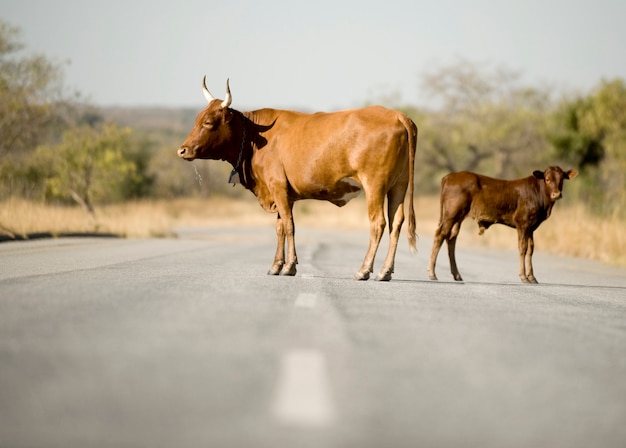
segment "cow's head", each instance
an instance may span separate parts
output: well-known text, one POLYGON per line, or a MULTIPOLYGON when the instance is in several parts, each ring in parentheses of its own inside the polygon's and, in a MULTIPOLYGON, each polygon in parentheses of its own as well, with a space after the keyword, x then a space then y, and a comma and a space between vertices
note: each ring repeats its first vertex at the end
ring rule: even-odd
POLYGON ((559 167, 550 167, 543 172, 539 171, 533 171, 534 177, 543 180, 545 184, 545 190, 550 200, 555 201, 561 198, 562 196, 563 181, 567 179, 572 179, 578 175, 578 171, 572 169, 565 172, 559 167))
POLYGON ((215 99, 206 86, 206 75, 202 82, 202 88, 204 95, 208 102, 207 107, 197 115, 193 129, 183 144, 178 150, 179 157, 189 161, 196 159, 215 159, 228 160, 230 146, 232 146, 233 134, 231 123, 234 113, 229 107, 232 102, 228 79, 226 83, 226 96, 223 101, 215 99))

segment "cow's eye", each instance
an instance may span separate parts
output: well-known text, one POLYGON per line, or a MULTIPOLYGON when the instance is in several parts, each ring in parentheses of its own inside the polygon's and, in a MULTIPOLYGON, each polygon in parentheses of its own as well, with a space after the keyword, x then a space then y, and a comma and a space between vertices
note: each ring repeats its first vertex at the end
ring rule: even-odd
POLYGON ((207 128, 212 128, 214 126, 214 122, 209 120, 203 123, 203 126, 207 128))
POLYGON ((547 184, 551 183, 551 180, 548 178, 545 179, 545 180, 547 184))

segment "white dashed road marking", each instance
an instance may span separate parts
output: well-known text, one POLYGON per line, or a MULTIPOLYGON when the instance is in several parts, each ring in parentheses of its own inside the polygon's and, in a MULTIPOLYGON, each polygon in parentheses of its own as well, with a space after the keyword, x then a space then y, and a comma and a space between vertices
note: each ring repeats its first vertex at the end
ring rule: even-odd
POLYGON ((317 303, 317 295, 313 293, 300 293, 297 297, 294 305, 295 307, 310 308, 314 308, 317 303))
POLYGON ((329 383, 326 359, 323 354, 315 350, 294 350, 287 353, 282 360, 277 393, 274 409, 274 415, 278 421, 284 424, 311 427, 326 426, 332 422, 334 414, 329 383))

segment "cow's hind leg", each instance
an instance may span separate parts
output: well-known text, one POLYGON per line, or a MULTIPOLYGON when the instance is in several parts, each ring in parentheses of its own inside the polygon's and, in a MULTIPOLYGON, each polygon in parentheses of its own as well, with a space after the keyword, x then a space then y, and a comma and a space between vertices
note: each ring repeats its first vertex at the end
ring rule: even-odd
POLYGON ((370 224, 370 237, 368 249, 362 265, 358 272, 352 277, 356 280, 368 280, 373 269, 374 259, 386 224, 383 211, 384 195, 379 192, 370 192, 370 194, 365 193, 368 207, 368 216, 370 224))
POLYGON ((390 234, 390 239, 388 251, 386 258, 379 274, 376 279, 380 281, 387 281, 391 280, 394 269, 395 259, 402 226, 404 221, 404 200, 406 193, 406 184, 398 186, 388 193, 388 218, 390 234))

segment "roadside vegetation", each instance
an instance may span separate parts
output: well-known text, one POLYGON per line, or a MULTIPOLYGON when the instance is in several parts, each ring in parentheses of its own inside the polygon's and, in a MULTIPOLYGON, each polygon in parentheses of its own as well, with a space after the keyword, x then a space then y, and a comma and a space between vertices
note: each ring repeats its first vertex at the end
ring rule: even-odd
MULTIPOLYGON (((63 81, 63 64, 30 52, 21 45, 19 30, 0 20, 0 239, 22 238, 34 233, 113 233, 129 237, 170 237, 178 226, 273 224, 273 217, 259 209, 250 193, 226 183, 231 168, 220 162, 182 162, 175 151, 192 127, 197 110, 146 108, 103 108, 90 105, 76 92, 68 92, 63 81)), ((600 80, 589 92, 560 92, 552 86, 531 86, 524 83, 522 74, 504 67, 461 60, 415 76, 422 92, 429 96, 429 105, 403 104, 393 97, 364 99, 364 105, 377 102, 403 111, 413 118, 420 130, 416 162, 416 184, 418 232, 431 234, 438 219, 438 193, 441 177, 451 171, 470 170, 501 178, 525 177, 550 165, 579 169, 581 175, 565 184, 564 197, 556 206, 552 216, 536 233, 538 250, 590 258, 626 266, 626 82, 622 79, 600 80)), ((367 226, 363 201, 356 201, 340 211, 332 205, 307 201, 296 205, 298 225, 328 225, 355 228, 367 226)), ((472 222, 466 222, 459 244, 481 244, 493 247, 516 248, 514 231, 495 226, 479 238, 472 222)))

